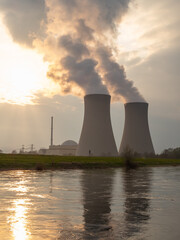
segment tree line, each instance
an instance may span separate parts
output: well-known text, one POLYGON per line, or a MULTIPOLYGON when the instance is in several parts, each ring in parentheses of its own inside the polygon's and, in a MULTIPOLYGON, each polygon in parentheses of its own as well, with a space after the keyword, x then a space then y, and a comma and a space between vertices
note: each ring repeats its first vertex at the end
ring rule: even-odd
POLYGON ((167 158, 180 159, 180 147, 176 147, 178 148, 170 148, 163 150, 164 151, 160 154, 155 156, 162 158, 167 158))

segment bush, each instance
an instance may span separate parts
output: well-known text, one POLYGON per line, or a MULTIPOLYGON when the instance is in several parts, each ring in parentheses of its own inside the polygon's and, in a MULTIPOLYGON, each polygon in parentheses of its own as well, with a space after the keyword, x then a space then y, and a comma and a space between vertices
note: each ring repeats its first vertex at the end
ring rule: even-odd
POLYGON ((180 147, 176 148, 173 148, 175 149, 171 148, 166 149, 157 157, 163 158, 178 159, 180 159, 180 147))
POLYGON ((134 152, 128 147, 126 147, 123 152, 122 155, 122 156, 124 160, 124 162, 126 169, 132 169, 137 167, 137 165, 134 161, 134 152))

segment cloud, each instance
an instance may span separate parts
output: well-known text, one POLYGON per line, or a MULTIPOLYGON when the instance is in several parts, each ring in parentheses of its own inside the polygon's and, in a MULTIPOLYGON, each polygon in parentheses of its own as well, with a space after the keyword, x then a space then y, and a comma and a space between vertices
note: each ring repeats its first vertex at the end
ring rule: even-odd
POLYGON ((45 23, 46 19, 46 10, 45 1, 43 0, 35 0, 37 1, 31 0, 1 0, 0 3, 0 11, 3 16, 3 21, 6 25, 7 26, 12 37, 16 42, 29 46, 32 46, 33 39, 39 36, 43 35, 43 24, 45 23))
MULTIPOLYGON (((180 91, 179 77, 180 73, 179 63, 180 61, 180 49, 179 44, 169 48, 164 48, 157 52, 151 55, 148 59, 137 66, 132 67, 129 71, 129 75, 139 79, 146 95, 149 100, 156 102, 161 102, 161 104, 168 106, 173 105, 167 108, 174 112, 170 114, 179 118, 177 115, 178 110, 179 109, 175 110, 180 103, 179 91, 180 91)), ((168 116, 170 112, 164 111, 164 115, 168 116)))
POLYGON ((180 2, 177 0, 169 1, 171 0, 157 1, 154 0, 150 1, 138 0, 136 8, 132 5, 131 6, 128 13, 124 18, 122 23, 119 27, 119 35, 117 44, 119 44, 120 48, 119 61, 129 68, 135 66, 137 66, 148 59, 152 55, 164 49, 171 48, 179 42, 180 34, 179 28, 180 20, 179 16, 180 2))
POLYGON ((114 100, 121 100, 125 101, 134 100, 139 101, 140 95, 137 90, 133 85, 133 83, 126 78, 124 67, 120 66, 113 57, 113 53, 116 49, 113 38, 117 37, 117 28, 121 22, 123 16, 127 13, 131 0, 83 0, 38 0, 36 1, 30 0, 1 1, 0 8, 4 16, 4 21, 8 27, 15 41, 23 44, 32 45, 40 52, 44 55, 44 59, 49 62, 49 70, 47 74, 48 77, 59 83, 62 94, 73 94, 77 96, 90 93, 107 93, 114 88, 111 92, 114 100), (105 60, 101 61, 97 53, 99 46, 103 48, 108 48, 111 52, 112 57, 106 60, 106 65, 105 60), (108 65, 113 68, 114 72, 110 71, 103 75, 101 70, 108 65))

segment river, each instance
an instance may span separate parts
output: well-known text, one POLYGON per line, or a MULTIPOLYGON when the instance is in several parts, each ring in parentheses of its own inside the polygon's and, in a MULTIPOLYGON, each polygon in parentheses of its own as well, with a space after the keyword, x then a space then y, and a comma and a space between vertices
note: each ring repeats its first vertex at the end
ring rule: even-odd
POLYGON ((71 170, 57 171, 0 171, 0 240, 61 240, 81 239, 114 240, 124 239, 153 240, 176 240, 180 239, 180 167, 159 167, 149 168, 150 167, 126 171, 120 168, 116 169, 71 170))

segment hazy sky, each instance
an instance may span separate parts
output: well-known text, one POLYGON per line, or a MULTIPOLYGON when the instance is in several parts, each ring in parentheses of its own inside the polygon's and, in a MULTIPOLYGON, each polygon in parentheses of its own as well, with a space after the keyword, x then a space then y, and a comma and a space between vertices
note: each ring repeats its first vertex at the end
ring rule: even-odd
POLYGON ((113 129, 118 149, 121 141, 124 122, 124 103, 134 101, 147 101, 149 105, 149 125, 155 150, 158 154, 167 147, 180 147, 180 20, 180 0, 134 0, 51 0, 0 0, 0 110, 1 114, 0 123, 0 149, 7 152, 15 149, 19 150, 23 144, 28 148, 33 143, 36 149, 43 147, 48 147, 50 143, 50 118, 54 115, 54 144, 60 144, 69 138, 78 142, 80 136, 83 119, 83 96, 88 93, 110 93, 112 97, 111 114, 113 129))

